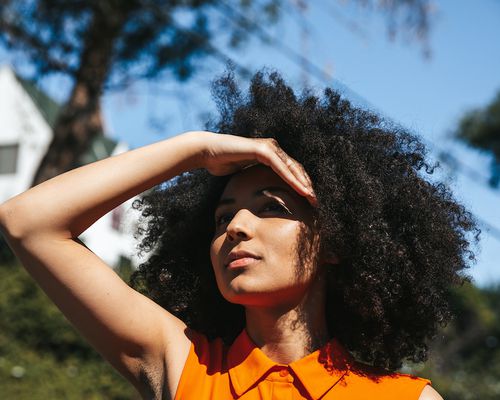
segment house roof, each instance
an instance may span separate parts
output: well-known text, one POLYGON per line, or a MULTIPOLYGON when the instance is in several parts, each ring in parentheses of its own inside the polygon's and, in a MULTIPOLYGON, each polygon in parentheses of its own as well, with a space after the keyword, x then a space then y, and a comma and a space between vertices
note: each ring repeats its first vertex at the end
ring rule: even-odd
MULTIPOLYGON (((50 127, 53 129, 55 125, 58 114, 61 110, 62 106, 44 92, 37 87, 34 83, 22 78, 15 74, 16 78, 26 92, 32 100, 50 127)), ((93 140, 88 149, 80 158, 77 164, 79 166, 94 162, 110 156, 118 143, 119 142, 101 134, 96 136, 93 140)))
POLYGON ((57 116, 61 108, 59 104, 42 91, 36 87, 37 86, 33 83, 20 77, 16 74, 15 76, 25 91, 30 97, 35 104, 42 115, 51 128, 53 128, 55 124, 57 116))

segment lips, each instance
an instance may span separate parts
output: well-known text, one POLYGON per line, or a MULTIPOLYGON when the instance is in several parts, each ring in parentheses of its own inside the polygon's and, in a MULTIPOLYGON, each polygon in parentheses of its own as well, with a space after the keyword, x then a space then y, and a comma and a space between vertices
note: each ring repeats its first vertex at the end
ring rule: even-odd
POLYGON ((234 267, 243 266, 251 263, 256 260, 260 260, 262 258, 257 255, 253 253, 247 251, 241 250, 236 251, 231 251, 225 261, 225 267, 233 266, 234 267))

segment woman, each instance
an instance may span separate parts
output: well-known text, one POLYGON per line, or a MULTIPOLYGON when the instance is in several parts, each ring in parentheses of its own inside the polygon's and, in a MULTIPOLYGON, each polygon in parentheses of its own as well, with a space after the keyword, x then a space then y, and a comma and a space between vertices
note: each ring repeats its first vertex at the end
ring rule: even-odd
POLYGON ((209 132, 190 132, 78 168, 36 186, 0 206, 0 222, 9 243, 28 271, 87 340, 147 399, 391 399, 441 399, 428 380, 395 373, 405 359, 426 360, 426 340, 450 317, 446 289, 469 278, 460 274, 466 266, 464 254, 472 258, 465 235, 477 229, 469 213, 456 203, 444 186, 427 182, 419 175, 421 167, 430 172, 419 140, 398 128, 391 127, 372 114, 354 108, 329 89, 322 100, 306 93, 298 98, 277 74, 258 73, 253 79, 248 97, 241 96, 231 75, 220 79, 214 86, 222 117, 214 128, 226 136, 209 132), (140 249, 154 252, 133 276, 134 291, 76 238, 94 222, 125 200, 176 176, 172 184, 160 186, 137 203, 147 221, 140 249))

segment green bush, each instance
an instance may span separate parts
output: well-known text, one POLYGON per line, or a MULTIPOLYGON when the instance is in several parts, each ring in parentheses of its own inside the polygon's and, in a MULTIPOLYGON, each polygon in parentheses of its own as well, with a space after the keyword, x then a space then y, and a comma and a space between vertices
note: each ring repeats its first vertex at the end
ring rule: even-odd
POLYGON ((72 327, 62 314, 30 277, 22 267, 14 263, 0 265, 0 397, 4 399, 28 400, 69 399, 109 399, 120 400, 140 398, 134 388, 120 375, 94 350, 86 342, 72 327))
POLYGON ((11 263, 15 262, 15 256, 14 254, 8 245, 2 233, 0 231, 0 265, 11 263))
MULTIPOLYGON (((26 272, 15 262, 0 265, 0 398, 22 400, 93 399, 140 399, 135 389, 94 351, 72 327, 26 272)), ((456 319, 450 324, 441 330, 437 338, 430 344, 431 356, 426 364, 406 365, 402 371, 431 379, 434 386, 446 400, 466 400, 470 399, 495 400, 500 399, 500 285, 481 289, 470 284, 453 292, 452 302, 456 319)), ((130 276, 131 266, 123 259, 116 271, 126 280, 130 276)))
POLYGON ((446 328, 442 329, 437 337, 430 345, 430 359, 424 364, 414 366, 410 368, 415 374, 431 379, 434 387, 447 400, 496 400, 500 399, 500 284, 480 289, 468 283, 461 288, 453 291, 452 302, 455 318, 446 328))

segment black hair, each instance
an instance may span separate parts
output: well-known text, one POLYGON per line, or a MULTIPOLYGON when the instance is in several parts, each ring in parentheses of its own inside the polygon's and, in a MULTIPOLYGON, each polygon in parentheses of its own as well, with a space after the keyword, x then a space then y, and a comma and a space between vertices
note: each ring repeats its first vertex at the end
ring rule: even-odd
MULTIPOLYGON (((213 91, 221 115, 211 129, 223 134, 276 139, 283 150, 302 164, 312 179, 319 203, 318 214, 321 230, 321 249, 338 255, 340 264, 328 269, 326 316, 330 335, 335 337, 361 362, 394 371, 407 359, 416 362, 427 360, 428 340, 451 319, 449 289, 472 279, 464 271, 475 258, 470 243, 477 243, 480 231, 472 215, 454 199, 450 189, 442 183, 429 180, 435 166, 427 162, 425 146, 417 136, 371 112, 353 106, 335 90, 328 88, 319 97, 306 90, 298 96, 278 72, 259 71, 253 77, 247 94, 242 93, 230 72, 214 82, 213 91)), ((244 309, 223 299, 217 288, 209 257, 209 247, 214 231, 214 206, 230 177, 216 177, 201 169, 183 174, 168 184, 159 186, 134 203, 134 207, 142 212, 143 223, 138 232, 142 237, 139 249, 152 254, 133 275, 132 284, 193 328, 211 337, 221 337, 229 344, 244 327, 244 309)))

